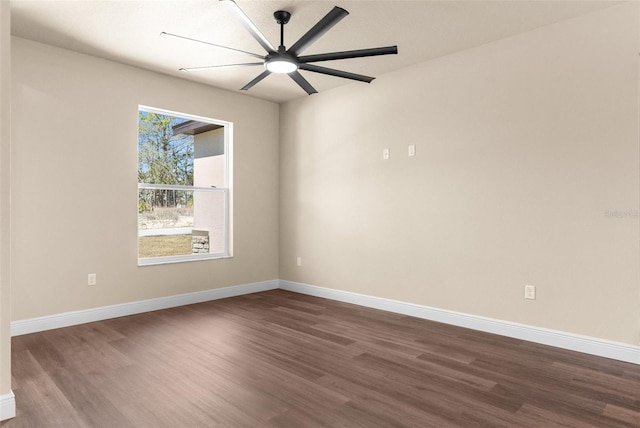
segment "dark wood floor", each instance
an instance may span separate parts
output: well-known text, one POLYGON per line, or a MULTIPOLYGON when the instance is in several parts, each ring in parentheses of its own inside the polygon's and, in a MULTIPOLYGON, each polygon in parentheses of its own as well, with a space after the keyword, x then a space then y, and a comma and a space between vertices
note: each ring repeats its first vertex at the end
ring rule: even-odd
POLYGON ((563 350, 418 319, 274 289, 267 292, 98 322, 13 338, 13 386, 17 402, 17 418, 3 423, 2 428, 27 427, 364 427, 640 427, 640 366, 563 350))

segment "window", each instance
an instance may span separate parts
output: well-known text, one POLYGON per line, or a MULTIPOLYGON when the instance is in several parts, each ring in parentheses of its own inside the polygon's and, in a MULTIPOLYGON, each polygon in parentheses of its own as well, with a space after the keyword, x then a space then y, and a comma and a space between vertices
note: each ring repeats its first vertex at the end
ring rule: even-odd
POLYGON ((138 116, 138 265, 144 265, 229 257, 229 202, 230 150, 231 146, 232 124, 227 122, 140 106, 138 116))

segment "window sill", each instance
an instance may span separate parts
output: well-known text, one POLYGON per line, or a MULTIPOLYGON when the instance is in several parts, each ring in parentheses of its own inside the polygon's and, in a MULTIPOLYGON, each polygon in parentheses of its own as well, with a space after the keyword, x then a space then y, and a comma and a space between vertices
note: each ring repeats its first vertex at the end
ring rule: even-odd
POLYGON ((211 260, 231 258, 234 256, 226 254, 200 254, 198 255, 168 256, 164 257, 142 258, 138 258, 138 267, 142 267, 149 266, 171 264, 175 263, 192 262, 206 260, 211 260))

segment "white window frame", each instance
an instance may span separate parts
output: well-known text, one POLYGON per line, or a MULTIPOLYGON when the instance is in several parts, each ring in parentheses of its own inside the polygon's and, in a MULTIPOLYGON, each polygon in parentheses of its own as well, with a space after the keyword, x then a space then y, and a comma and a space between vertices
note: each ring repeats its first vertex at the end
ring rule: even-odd
MULTIPOLYGON (((179 185, 173 185, 138 183, 138 190, 136 199, 136 217, 138 213, 139 190, 144 189, 213 192, 224 192, 224 244, 225 250, 220 253, 192 254, 143 258, 137 257, 138 266, 147 266, 174 263, 227 258, 233 257, 232 248, 232 179, 233 175, 232 171, 233 159, 232 153, 233 143, 233 123, 216 119, 141 105, 138 105, 138 112, 142 111, 150 113, 173 116, 195 121, 214 124, 222 126, 224 130, 225 178, 225 186, 216 188, 179 185)), ((140 236, 136 236, 136 246, 138 246, 140 236)), ((139 235, 138 225, 135 232, 139 235)), ((135 254, 139 254, 138 247, 135 254)))

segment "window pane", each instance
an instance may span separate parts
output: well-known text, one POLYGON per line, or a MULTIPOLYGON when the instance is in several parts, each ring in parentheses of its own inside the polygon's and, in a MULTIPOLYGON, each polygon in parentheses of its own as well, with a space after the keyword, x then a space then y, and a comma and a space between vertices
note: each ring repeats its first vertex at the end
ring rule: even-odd
POLYGON ((193 185, 193 169, 194 139, 193 135, 174 132, 174 128, 188 120, 173 116, 143 111, 139 111, 138 122, 139 126, 138 143, 138 183, 193 185))
POLYGON ((214 254, 224 253, 226 245, 226 227, 225 223, 226 213, 226 204, 227 192, 223 190, 215 191, 195 191, 194 195, 193 216, 193 235, 194 245, 193 254, 197 253, 197 250, 203 249, 195 242, 206 238, 209 253, 214 254))
POLYGON ((173 256, 184 256, 194 254, 221 254, 225 252, 226 242, 226 228, 225 224, 226 210, 226 191, 222 189, 205 190, 139 189, 138 242, 138 258, 173 256))
POLYGON ((187 191, 148 189, 139 189, 139 196, 138 235, 139 239, 138 248, 140 258, 183 255, 191 254, 191 237, 193 226, 193 191, 187 191))

